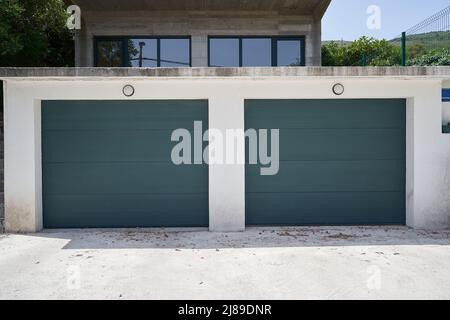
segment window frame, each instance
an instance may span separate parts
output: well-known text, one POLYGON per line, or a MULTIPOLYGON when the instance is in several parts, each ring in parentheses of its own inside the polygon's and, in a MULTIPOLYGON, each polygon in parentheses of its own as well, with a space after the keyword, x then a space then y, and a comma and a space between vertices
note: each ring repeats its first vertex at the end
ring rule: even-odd
POLYGON ((301 67, 306 66, 306 56, 305 58, 306 50, 305 45, 306 41, 306 37, 303 35, 273 36, 257 35, 245 36, 227 35, 209 35, 208 38, 208 67, 214 67, 211 64, 211 39, 237 39, 239 42, 239 67, 243 67, 243 39, 267 39, 271 40, 271 67, 277 67, 278 55, 277 45, 278 41, 300 41, 301 45, 301 67))
MULTIPOLYGON (((122 67, 127 67, 127 65, 130 61, 128 50, 128 41, 133 39, 152 40, 156 40, 157 44, 157 68, 177 68, 175 67, 161 67, 161 40, 169 39, 172 40, 176 39, 183 40, 189 40, 189 66, 180 66, 180 68, 185 67, 192 67, 192 36, 145 36, 133 35, 131 36, 94 36, 94 66, 98 68, 98 46, 99 42, 106 41, 121 41, 122 45, 122 54, 121 61, 122 67)), ((138 67, 129 67, 132 68, 140 68, 138 67)))

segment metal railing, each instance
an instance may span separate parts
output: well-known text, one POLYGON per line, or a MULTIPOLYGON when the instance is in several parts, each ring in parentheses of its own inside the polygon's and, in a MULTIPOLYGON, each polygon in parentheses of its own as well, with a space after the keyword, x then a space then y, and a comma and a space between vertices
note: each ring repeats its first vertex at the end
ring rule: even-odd
POLYGON ((424 55, 430 53, 440 50, 450 49, 450 6, 449 6, 402 33, 401 39, 402 65, 405 66, 416 58, 424 55))

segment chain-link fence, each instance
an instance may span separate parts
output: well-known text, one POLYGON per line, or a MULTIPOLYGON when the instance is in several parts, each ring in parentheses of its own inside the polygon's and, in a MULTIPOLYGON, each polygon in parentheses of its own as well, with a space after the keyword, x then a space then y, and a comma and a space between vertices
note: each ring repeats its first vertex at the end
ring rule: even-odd
POLYGON ((402 65, 448 65, 450 58, 450 6, 444 9, 404 32, 398 40, 401 42, 402 52, 402 65))

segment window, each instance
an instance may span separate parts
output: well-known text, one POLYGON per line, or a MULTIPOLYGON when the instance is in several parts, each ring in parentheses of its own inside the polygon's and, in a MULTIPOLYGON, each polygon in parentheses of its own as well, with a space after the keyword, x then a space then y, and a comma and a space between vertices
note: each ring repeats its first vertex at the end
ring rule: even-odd
POLYGON ((242 66, 247 67, 270 66, 272 65, 272 42, 270 38, 258 38, 246 39, 245 37, 242 41, 242 66))
POLYGON ((160 39, 160 67, 190 67, 190 39, 160 39))
POLYGON ((157 37, 153 38, 139 37, 125 37, 121 38, 95 38, 95 66, 100 67, 187 67, 191 65, 191 42, 189 37, 157 37))
POLYGON ((302 42, 297 40, 285 39, 277 40, 277 66, 300 66, 304 65, 302 61, 302 42))
POLYGON ((210 48, 209 53, 209 65, 215 67, 240 67, 239 39, 210 39, 209 44, 210 48))
POLYGON ((157 39, 128 39, 128 67, 158 67, 157 49, 157 39))
POLYGON ((303 36, 275 37, 254 36, 242 37, 209 37, 209 66, 214 67, 256 67, 279 66, 305 66, 305 40, 303 36))
POLYGON ((97 50, 96 48, 97 54, 97 64, 102 67, 121 67, 123 63, 123 46, 121 40, 102 40, 97 42, 97 50))

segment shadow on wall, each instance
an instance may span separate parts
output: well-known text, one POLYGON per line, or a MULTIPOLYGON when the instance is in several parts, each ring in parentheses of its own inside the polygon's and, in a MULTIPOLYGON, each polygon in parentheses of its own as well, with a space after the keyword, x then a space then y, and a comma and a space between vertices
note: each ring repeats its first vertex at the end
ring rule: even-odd
POLYGON ((4 101, 3 96, 3 81, 0 81, 0 233, 4 232, 4 128, 3 105, 4 101))
POLYGON ((354 246, 358 247, 371 246, 398 246, 423 245, 450 246, 450 231, 427 231, 415 230, 405 227, 383 227, 288 227, 266 228, 248 228, 246 232, 228 233, 213 233, 206 230, 183 231, 167 229, 141 229, 106 230, 94 229, 72 230, 49 230, 40 233, 20 236, 47 239, 61 240, 61 248, 70 250, 83 249, 170 249, 174 250, 223 249, 235 249, 244 248, 248 249, 267 248, 317 247, 354 246))

